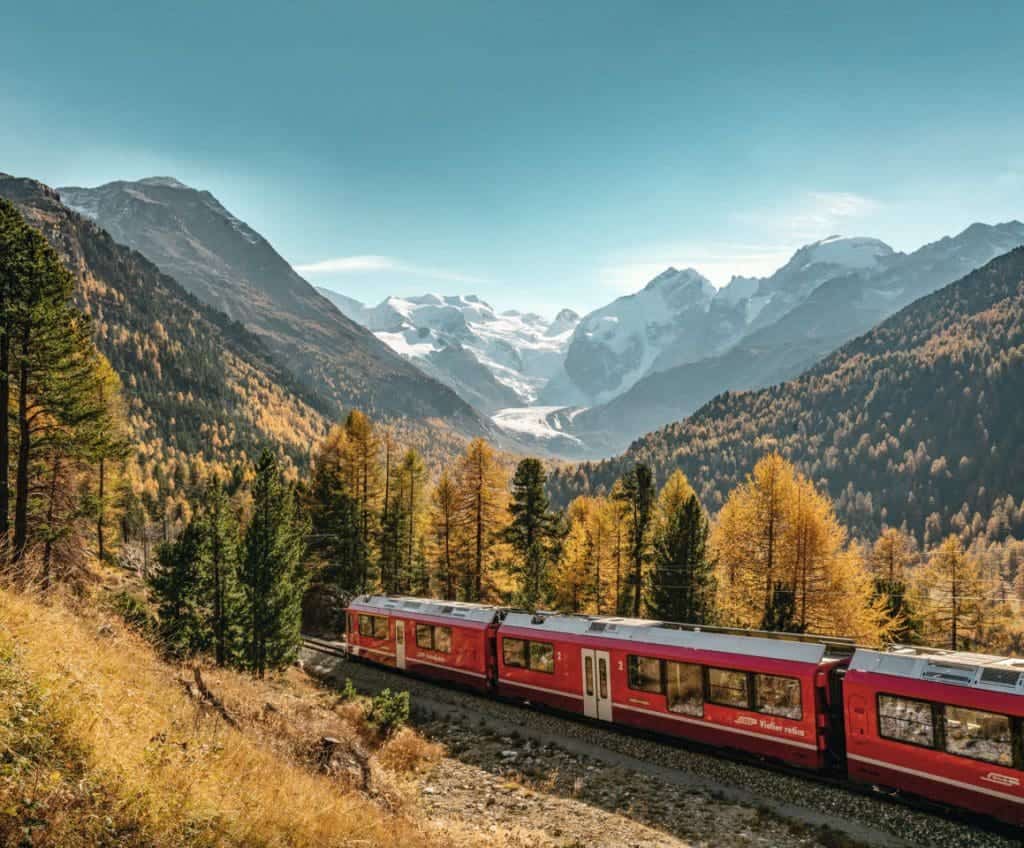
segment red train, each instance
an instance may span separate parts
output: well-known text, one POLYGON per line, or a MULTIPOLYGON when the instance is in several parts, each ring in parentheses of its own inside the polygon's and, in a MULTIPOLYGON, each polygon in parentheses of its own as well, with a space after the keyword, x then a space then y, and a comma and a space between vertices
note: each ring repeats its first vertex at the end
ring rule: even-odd
POLYGON ((909 647, 878 651, 856 647, 851 640, 734 630, 613 617, 524 612, 494 606, 391 596, 360 596, 348 608, 348 647, 352 655, 414 674, 598 719, 756 754, 812 770, 843 770, 850 780, 910 794, 1024 827, 1024 660, 909 647))

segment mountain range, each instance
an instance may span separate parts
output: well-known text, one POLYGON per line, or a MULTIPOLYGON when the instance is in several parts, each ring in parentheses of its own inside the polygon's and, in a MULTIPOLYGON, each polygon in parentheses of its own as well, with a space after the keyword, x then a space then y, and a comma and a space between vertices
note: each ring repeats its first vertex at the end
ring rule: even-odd
POLYGON ((640 435, 686 417, 720 392, 758 388, 795 377, 850 339, 862 334, 906 305, 1024 243, 1024 224, 1013 221, 998 225, 974 224, 955 236, 942 238, 907 255, 874 238, 833 236, 802 247, 778 271, 764 278, 736 277, 719 290, 694 269, 667 269, 634 294, 623 296, 581 318, 565 309, 551 323, 539 316, 513 311, 499 313, 475 296, 388 297, 372 308, 332 291, 320 290, 349 316, 371 330, 377 338, 456 391, 527 448, 562 457, 600 457, 619 452, 640 435))
POLYGON ((389 297, 372 307, 324 287, 318 291, 350 318, 370 330, 381 341, 454 390, 481 411, 490 414, 503 408, 532 405, 551 377, 561 368, 568 342, 580 316, 566 308, 550 321, 537 314, 511 310, 499 312, 475 295, 389 297))
MULTIPOLYGON (((991 515, 992 535, 1024 532, 1024 509, 1019 509, 1024 460, 1024 247, 1018 247, 936 292, 921 297, 793 380, 754 391, 721 393, 690 416, 637 439, 624 454, 609 460, 556 470, 549 484, 555 501, 563 505, 577 494, 604 491, 636 462, 648 463, 662 482, 676 467, 684 470, 707 506, 714 513, 765 452, 777 449, 834 498, 846 525, 869 538, 885 524, 907 527, 929 543, 991 515)), ((953 260, 961 251, 951 238, 928 248, 953 260)), ((990 239, 993 231, 974 227, 961 237, 990 239)), ((920 279, 930 286, 933 276, 925 272, 920 279)))

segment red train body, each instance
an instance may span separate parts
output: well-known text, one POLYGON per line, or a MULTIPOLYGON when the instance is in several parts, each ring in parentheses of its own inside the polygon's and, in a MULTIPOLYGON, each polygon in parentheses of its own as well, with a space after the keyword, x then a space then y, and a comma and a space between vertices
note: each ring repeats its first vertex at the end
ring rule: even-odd
POLYGON ((492 606, 397 597, 361 596, 348 608, 348 645, 353 656, 425 677, 597 719, 759 755, 808 769, 845 769, 851 781, 886 787, 1024 826, 1024 660, 908 648, 877 651, 858 648, 849 640, 707 628, 622 618, 521 612, 492 606))
POLYGON ((844 680, 847 739, 847 770, 851 780, 890 787, 1024 826, 1024 762, 1022 758, 1022 726, 1024 715, 1024 661, 980 655, 904 648, 883 652, 858 649, 844 680))

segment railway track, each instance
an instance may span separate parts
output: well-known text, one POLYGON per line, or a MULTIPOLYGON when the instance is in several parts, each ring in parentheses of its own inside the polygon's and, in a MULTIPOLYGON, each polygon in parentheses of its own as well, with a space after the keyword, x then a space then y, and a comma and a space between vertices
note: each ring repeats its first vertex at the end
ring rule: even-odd
MULTIPOLYGON (((640 740, 684 752, 699 754, 742 767, 753 768, 768 776, 776 775, 866 800, 871 804, 889 808, 899 808, 934 817, 978 831, 979 839, 966 844, 986 845, 985 833, 1014 840, 1012 844, 1024 845, 1020 832, 1014 828, 985 817, 950 808, 912 796, 884 793, 868 787, 850 783, 838 774, 816 773, 735 751, 712 747, 690 740, 664 736, 650 731, 602 722, 533 704, 525 706, 517 700, 488 696, 457 686, 444 685, 407 674, 392 668, 363 662, 349 656, 341 643, 305 636, 303 643, 305 649, 336 658, 355 661, 359 668, 371 669, 388 677, 398 677, 429 692, 456 694, 485 704, 496 703, 507 705, 524 714, 548 716, 600 733, 640 740)), ((471 706, 452 708, 431 703, 432 710, 452 718, 459 712, 478 718, 471 706)), ((520 720, 516 726, 521 732, 533 735, 520 720)), ((884 822, 889 816, 881 814, 875 817, 884 822)), ((913 838, 901 844, 918 845, 913 838)), ((560 738, 563 745, 571 740, 564 736, 560 738)), ((597 746, 613 752, 615 747, 597 746)))

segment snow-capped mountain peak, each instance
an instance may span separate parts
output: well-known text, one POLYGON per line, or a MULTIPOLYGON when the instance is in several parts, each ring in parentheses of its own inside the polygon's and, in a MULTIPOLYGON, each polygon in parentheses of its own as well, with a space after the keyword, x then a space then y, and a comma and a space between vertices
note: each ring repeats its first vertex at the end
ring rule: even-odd
POLYGON ((559 370, 569 339, 580 317, 570 310, 562 310, 552 322, 537 313, 508 310, 499 313, 488 303, 476 295, 450 295, 428 294, 404 297, 390 296, 374 307, 368 307, 330 290, 320 289, 322 293, 350 317, 365 326, 394 350, 413 360, 427 372, 454 388, 468 400, 486 411, 531 404, 553 374, 559 370))
POLYGON ((880 259, 894 254, 892 247, 877 239, 865 237, 845 237, 838 235, 833 235, 806 246, 797 251, 790 264, 798 264, 802 269, 818 263, 838 266, 852 270, 872 268, 878 265, 880 259))

